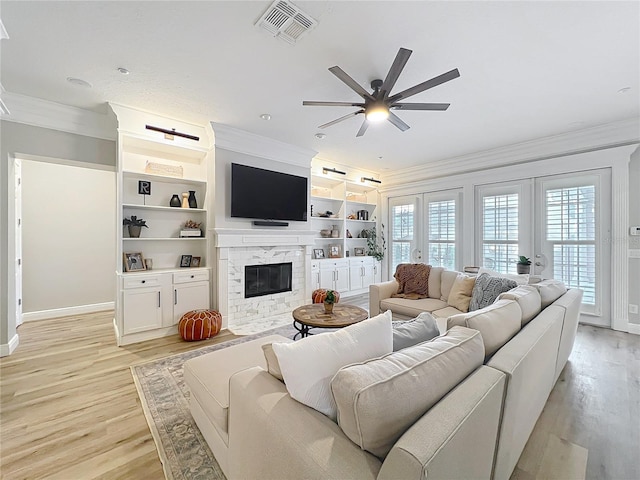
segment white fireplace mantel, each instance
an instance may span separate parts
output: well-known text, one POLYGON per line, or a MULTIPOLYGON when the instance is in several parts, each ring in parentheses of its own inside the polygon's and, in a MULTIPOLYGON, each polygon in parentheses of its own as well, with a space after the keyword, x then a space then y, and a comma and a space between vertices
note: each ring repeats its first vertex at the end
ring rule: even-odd
POLYGON ((314 245, 315 232, 308 230, 283 230, 261 229, 239 229, 217 228, 213 230, 214 244, 216 248, 252 247, 265 246, 285 246, 289 245, 304 246, 310 246, 314 245))

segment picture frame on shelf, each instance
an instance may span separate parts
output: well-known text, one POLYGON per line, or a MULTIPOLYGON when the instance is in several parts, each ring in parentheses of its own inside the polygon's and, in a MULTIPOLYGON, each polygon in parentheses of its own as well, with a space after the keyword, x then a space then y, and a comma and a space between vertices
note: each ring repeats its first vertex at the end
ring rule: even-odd
POLYGON ((181 258, 180 263, 180 267, 182 268, 191 266, 192 255, 182 255, 181 258))
POLYGON ((324 259, 325 257, 324 249, 320 248, 321 249, 313 249, 314 260, 315 259, 324 259))
POLYGON ((134 252, 130 253, 123 253, 124 267, 125 271, 128 272, 144 271, 147 269, 145 263, 144 258, 141 252, 134 252))
POLYGON ((341 258, 341 245, 339 244, 330 244, 329 247, 329 258, 341 258))
POLYGON ((196 268, 201 266, 201 257, 199 256, 193 256, 191 259, 190 263, 190 267, 196 268))
POLYGON ((354 250, 354 256, 365 256, 365 248, 363 247, 355 247, 354 250))

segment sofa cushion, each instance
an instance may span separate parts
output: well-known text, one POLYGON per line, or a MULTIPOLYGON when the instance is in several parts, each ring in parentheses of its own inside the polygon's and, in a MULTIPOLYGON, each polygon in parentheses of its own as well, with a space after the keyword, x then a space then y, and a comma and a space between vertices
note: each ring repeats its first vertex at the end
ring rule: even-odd
POLYGON ((428 292, 429 298, 440 299, 442 294, 441 291, 441 281, 442 273, 445 269, 442 267, 436 267, 432 266, 430 272, 428 282, 428 292))
POLYGON ((521 285, 509 291, 501 293, 498 297, 498 300, 502 299, 513 300, 518 303, 522 311, 521 327, 523 327, 537 315, 541 310, 541 297, 538 291, 535 287, 528 285, 521 285))
POLYGON ((269 374, 270 374, 279 380, 284 381, 279 363, 276 355, 273 350, 272 343, 262 344, 262 349, 264 354, 267 366, 267 370, 269 374))
POLYGON ((529 274, 508 274, 499 272, 482 267, 478 271, 478 275, 485 273, 491 276, 504 278, 515 281, 519 285, 529 284, 530 276, 529 274))
POLYGON ((391 324, 391 311, 382 314, 336 331, 307 337, 292 343, 273 343, 272 347, 277 357, 287 389, 292 398, 326 415, 335 421, 336 417, 336 407, 330 391, 330 381, 337 371, 343 366, 381 356, 393 352, 393 340, 391 324))
POLYGON ((450 306, 447 306, 443 308, 434 311, 431 313, 435 316, 433 317, 442 318, 448 318, 454 315, 461 314, 459 313, 464 313, 454 307, 450 306))
POLYGON ((468 276, 463 274, 458 274, 449 293, 447 301, 448 305, 456 308, 462 312, 468 312, 471 299, 471 297, 475 282, 475 277, 468 276))
POLYGON ((228 430, 229 386, 229 378, 238 371, 251 367, 258 366, 266 369, 266 362, 261 348, 261 344, 275 342, 291 342, 293 341, 279 335, 272 335, 222 349, 185 361, 184 367, 184 380, 190 390, 192 401, 197 401, 209 420, 224 437, 228 430))
POLYGON ((398 283, 398 291, 392 296, 399 296, 403 298, 419 299, 420 298, 428 298, 428 278, 430 274, 431 266, 423 263, 415 264, 401 264, 397 265, 394 277, 398 283))
POLYGON ((406 321, 397 322, 393 322, 393 351, 397 351, 429 340, 439 335, 439 330, 435 319, 429 312, 422 312, 415 319, 406 321))
POLYGON ((555 301, 567 291, 565 284, 558 280, 548 279, 532 285, 539 291, 541 298, 541 304, 543 310, 555 301))
POLYGON ((341 368, 330 383, 338 410, 338 423, 346 435, 356 444, 380 458, 384 458, 398 438, 426 412, 461 381, 482 364, 484 357, 484 349, 479 332, 462 327, 457 327, 434 339, 379 358, 341 368))
POLYGON ((449 294, 454 282, 459 272, 454 271, 444 270, 441 274, 441 300, 447 302, 449 294))
POLYGON ((514 280, 510 280, 502 277, 495 277, 484 273, 477 276, 468 310, 473 311, 483 308, 491 304, 495 301, 499 294, 510 290, 518 286, 514 280))
POLYGON ((391 310, 395 313, 406 316, 410 318, 414 318, 423 312, 430 312, 441 309, 447 306, 447 303, 441 300, 429 298, 413 300, 400 298, 390 298, 380 301, 380 310, 391 310))
POLYGON ((472 312, 460 314, 450 317, 447 321, 447 328, 449 329, 455 326, 465 326, 480 331, 484 343, 485 353, 488 358, 510 340, 521 328, 521 322, 522 312, 517 302, 510 300, 498 300, 497 302, 482 309, 472 312))

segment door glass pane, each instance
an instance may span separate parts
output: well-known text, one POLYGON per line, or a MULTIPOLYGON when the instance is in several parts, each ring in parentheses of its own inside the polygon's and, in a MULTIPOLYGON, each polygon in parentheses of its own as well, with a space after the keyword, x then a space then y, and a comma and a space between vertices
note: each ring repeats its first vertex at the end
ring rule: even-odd
POLYGON ((415 207, 412 202, 411 204, 397 205, 391 207, 391 264, 391 272, 394 272, 399 263, 411 263, 411 255, 412 243, 414 239, 414 221, 415 207))
POLYGON ((504 273, 516 273, 516 265, 518 257, 519 225, 519 216, 518 207, 519 197, 518 193, 508 194, 483 196, 482 203, 483 224, 482 228, 483 238, 482 253, 483 257, 482 262, 483 266, 504 273))
POLYGON ((554 278, 561 280, 570 288, 579 288, 584 290, 583 304, 596 305, 596 202, 595 185, 584 186, 550 189, 546 191, 546 231, 547 241, 552 244, 553 252, 553 274, 554 278))
POLYGON ((428 206, 428 263, 434 266, 441 266, 451 270, 455 270, 455 252, 456 230, 456 204, 455 200, 446 200, 442 201, 429 201, 428 206))

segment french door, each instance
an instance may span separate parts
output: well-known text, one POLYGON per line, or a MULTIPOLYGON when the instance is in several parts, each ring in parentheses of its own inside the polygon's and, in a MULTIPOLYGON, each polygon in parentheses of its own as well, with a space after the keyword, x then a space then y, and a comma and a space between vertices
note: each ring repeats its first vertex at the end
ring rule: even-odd
POLYGON ((476 259, 480 265, 505 273, 516 273, 516 264, 520 255, 532 258, 532 274, 563 281, 569 288, 579 288, 584 291, 581 320, 588 323, 610 327, 610 245, 606 241, 610 234, 610 219, 601 213, 610 211, 610 170, 603 169, 573 174, 548 176, 501 184, 476 186, 476 259))
POLYGON ((403 263, 424 262, 434 266, 441 266, 451 270, 459 269, 461 252, 460 248, 460 205, 461 193, 457 190, 445 191, 395 198, 390 200, 390 231, 391 259, 390 272, 395 272, 396 265, 403 263))

